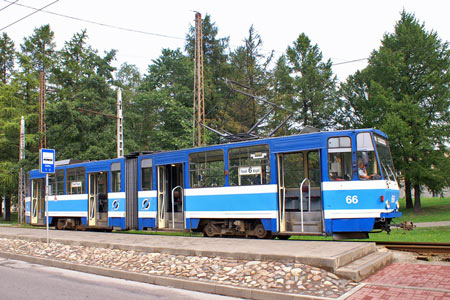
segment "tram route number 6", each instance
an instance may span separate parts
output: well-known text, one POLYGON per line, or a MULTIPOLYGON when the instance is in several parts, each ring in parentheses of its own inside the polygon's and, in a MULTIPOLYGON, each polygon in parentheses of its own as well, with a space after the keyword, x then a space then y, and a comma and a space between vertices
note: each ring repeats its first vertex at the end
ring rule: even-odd
POLYGON ((346 195, 346 203, 349 204, 357 204, 358 202, 358 196, 356 195, 350 196, 352 195, 348 195, 347 197, 346 195))

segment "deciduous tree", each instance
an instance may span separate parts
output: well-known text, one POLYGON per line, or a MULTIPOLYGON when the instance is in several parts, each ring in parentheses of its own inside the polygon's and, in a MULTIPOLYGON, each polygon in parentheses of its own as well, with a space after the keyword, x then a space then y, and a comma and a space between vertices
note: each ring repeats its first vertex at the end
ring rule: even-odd
POLYGON ((423 185, 435 192, 441 191, 443 187, 449 186, 450 171, 447 147, 450 135, 450 54, 447 43, 441 41, 436 32, 426 30, 425 25, 420 23, 413 14, 403 11, 393 33, 387 33, 383 38, 381 47, 371 54, 367 68, 351 77, 340 87, 344 107, 342 120, 357 120, 352 124, 361 127, 378 127, 389 135, 394 162, 404 178, 406 186, 407 207, 413 206, 409 186, 413 187, 415 200, 414 207, 416 211, 420 210, 420 193, 423 185))

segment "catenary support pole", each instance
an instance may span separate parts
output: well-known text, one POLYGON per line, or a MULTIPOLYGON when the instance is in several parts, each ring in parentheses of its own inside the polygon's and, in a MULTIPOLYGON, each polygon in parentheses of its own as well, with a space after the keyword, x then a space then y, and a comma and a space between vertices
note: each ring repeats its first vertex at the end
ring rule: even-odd
POLYGON ((120 158, 124 156, 124 151, 123 132, 123 126, 122 105, 122 95, 121 88, 117 88, 117 157, 120 158))
MULTIPOLYGON (((18 205, 19 211, 18 218, 19 224, 20 224, 24 223, 25 219, 25 198, 26 182, 25 173, 22 167, 20 168, 19 177, 19 182, 18 201, 18 205)), ((21 117, 20 130, 20 142, 19 161, 24 160, 25 158, 25 123, 24 116, 21 117)))

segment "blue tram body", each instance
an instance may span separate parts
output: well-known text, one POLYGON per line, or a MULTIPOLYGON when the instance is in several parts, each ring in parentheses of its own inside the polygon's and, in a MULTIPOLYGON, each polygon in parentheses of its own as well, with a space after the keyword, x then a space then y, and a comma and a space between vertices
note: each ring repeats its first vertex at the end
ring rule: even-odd
MULTIPOLYGON (((126 215, 125 210, 125 190, 123 185, 124 179, 124 159, 112 159, 101 161, 77 163, 72 163, 68 160, 56 162, 56 173, 49 176, 49 191, 48 200, 49 222, 58 228, 93 227, 100 227, 114 226, 125 228, 126 215)), ((45 175, 36 170, 32 170, 29 174, 29 180, 27 184, 26 217, 27 222, 34 225, 45 225, 45 175)))
MULTIPOLYGON (((56 167, 56 173, 50 177, 49 208, 49 222, 57 228, 105 228, 203 231, 207 236, 238 235, 264 237, 271 235, 286 237, 294 234, 315 235, 334 235, 338 237, 367 237, 368 233, 376 229, 389 231, 389 225, 392 219, 402 215, 398 211, 399 188, 395 176, 386 135, 376 129, 363 129, 328 132, 321 132, 283 137, 262 139, 166 152, 130 154, 124 158, 80 163, 67 163, 56 167)), ((34 170, 29 173, 27 205, 27 222, 33 224, 44 224, 43 181, 44 175, 34 170)))

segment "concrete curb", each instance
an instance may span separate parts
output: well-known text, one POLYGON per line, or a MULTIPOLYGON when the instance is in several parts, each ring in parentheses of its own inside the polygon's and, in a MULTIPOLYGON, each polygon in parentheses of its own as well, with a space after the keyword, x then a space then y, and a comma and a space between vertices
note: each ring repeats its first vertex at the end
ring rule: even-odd
MULTIPOLYGON (((157 253, 162 253, 176 255, 217 257, 248 260, 271 260, 283 262, 299 263, 321 268, 334 273, 339 266, 340 266, 336 258, 327 258, 305 257, 282 255, 278 255, 258 254, 246 252, 228 252, 201 250, 184 249, 178 248, 157 247, 138 245, 127 245, 116 243, 95 242, 83 240, 69 240, 54 238, 50 238, 50 242, 58 242, 67 245, 104 248, 109 249, 130 250, 157 253)), ((34 241, 46 243, 47 242, 46 238, 0 234, 0 238, 17 238, 30 241, 34 241)), ((365 253, 364 249, 371 246, 364 245, 357 251, 365 253)))
POLYGON ((17 260, 25 261, 30 263, 43 265, 51 267, 60 268, 87 273, 139 282, 171 287, 188 290, 222 295, 234 297, 238 297, 250 299, 267 300, 275 299, 280 300, 337 300, 333 298, 304 295, 298 295, 239 287, 218 284, 180 279, 125 271, 85 265, 76 264, 55 260, 31 256, 9 253, 0 251, 0 257, 17 260))
MULTIPOLYGON (((153 253, 161 253, 175 255, 216 257, 246 260, 268 260, 286 263, 299 263, 315 267, 321 268, 345 278, 358 282, 372 274, 377 270, 377 266, 381 267, 389 263, 380 264, 375 261, 371 265, 370 260, 367 264, 371 272, 361 272, 359 265, 367 262, 367 258, 373 256, 377 251, 375 243, 364 243, 360 245, 356 245, 352 248, 336 253, 332 256, 327 256, 317 257, 304 252, 299 255, 293 253, 290 255, 273 253, 255 253, 250 251, 244 252, 241 250, 231 252, 218 250, 217 247, 213 250, 205 249, 187 248, 179 247, 175 245, 169 246, 136 243, 132 242, 123 242, 113 240, 106 238, 102 240, 94 239, 85 239, 81 238, 69 239, 60 236, 51 238, 50 242, 56 242, 67 245, 102 248, 109 249, 116 249, 128 251, 137 251, 153 253)), ((14 234, 10 234, 2 232, 0 238, 15 239, 15 238, 29 241, 46 243, 46 238, 41 236, 14 234)))

